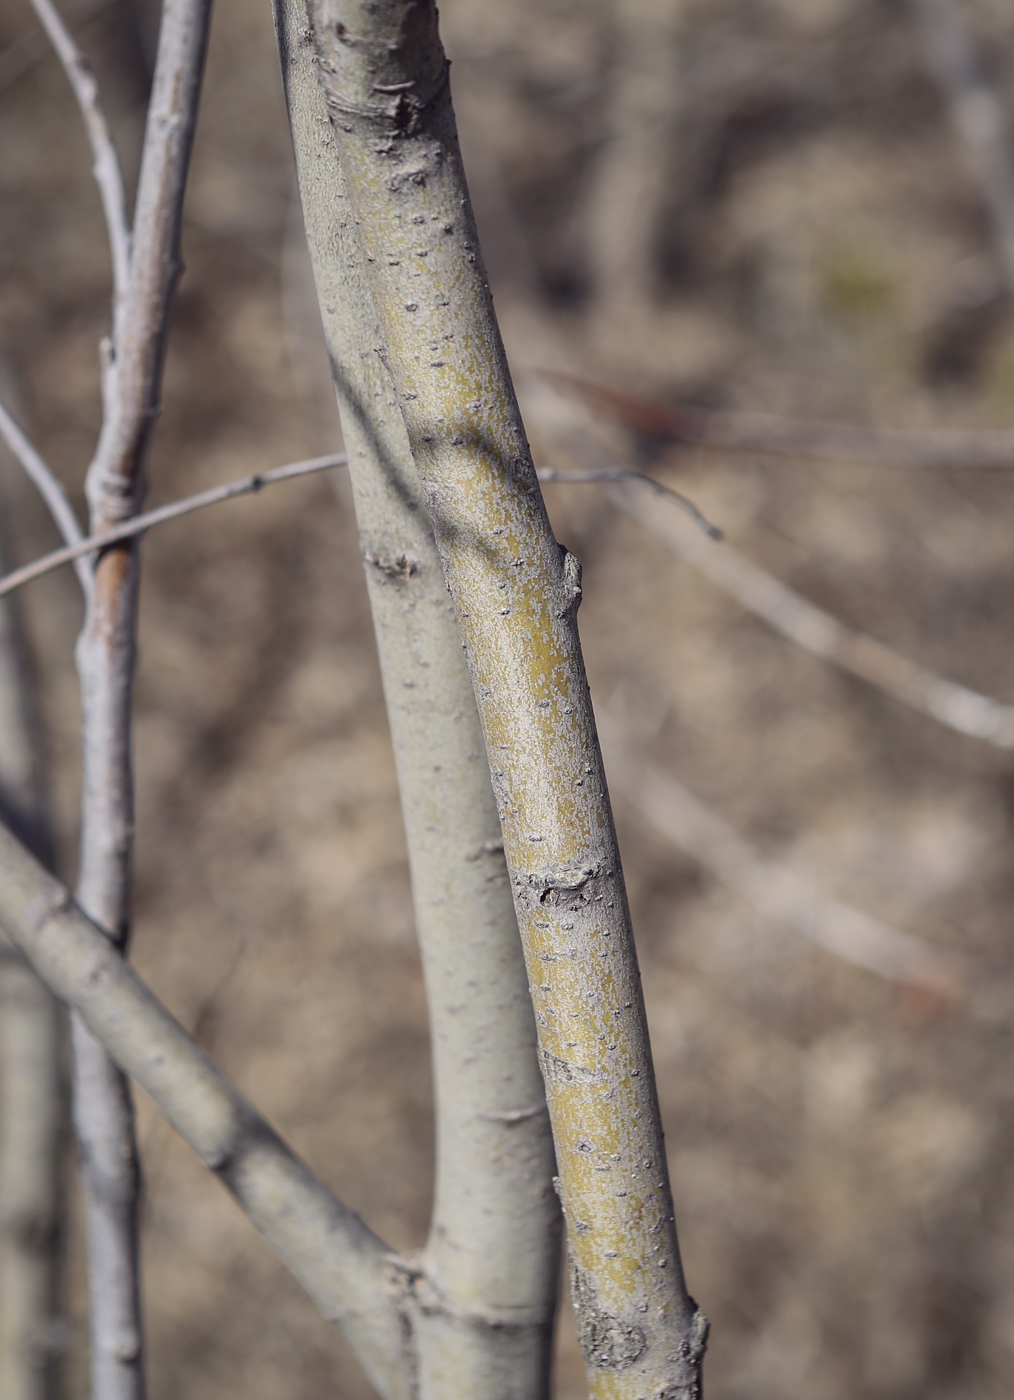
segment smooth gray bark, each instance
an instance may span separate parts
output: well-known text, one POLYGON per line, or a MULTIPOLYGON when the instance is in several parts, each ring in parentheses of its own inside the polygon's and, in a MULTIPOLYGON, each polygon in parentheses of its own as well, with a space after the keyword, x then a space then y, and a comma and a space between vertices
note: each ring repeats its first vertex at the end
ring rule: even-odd
POLYGON ((690 1399, 698 1395, 706 1322, 687 1293, 680 1261, 641 990, 618 854, 576 626, 581 581, 577 564, 552 536, 524 434, 481 261, 456 135, 447 72, 431 0, 310 0, 311 28, 365 271, 380 327, 379 345, 406 428, 465 646, 492 773, 538 1027, 539 1047, 557 1151, 579 1336, 595 1400, 690 1399))
POLYGON ((307 21, 303 0, 276 0, 276 18, 306 228, 342 421, 398 771, 431 1022, 437 1114, 436 1192, 430 1234, 417 1271, 405 1274, 402 1304, 411 1323, 421 1396, 455 1400, 536 1400, 547 1395, 558 1270, 559 1208, 552 1186, 553 1153, 526 974, 476 707, 452 608, 390 377, 376 353, 376 322, 313 55, 305 40, 307 21))

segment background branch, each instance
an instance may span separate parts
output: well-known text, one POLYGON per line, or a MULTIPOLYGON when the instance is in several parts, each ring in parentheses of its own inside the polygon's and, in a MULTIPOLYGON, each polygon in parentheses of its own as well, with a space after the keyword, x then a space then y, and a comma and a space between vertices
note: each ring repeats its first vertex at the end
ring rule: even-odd
MULTIPOLYGON (((58 1308, 62 1163, 66 1116, 61 1071, 63 1019, 55 1000, 27 963, 0 932, 0 1394, 7 1400, 54 1400, 59 1349, 58 1308)), ((39 765, 39 749, 20 630, 12 603, 0 603, 0 819, 17 829, 41 859, 52 860, 39 765)), ((2 505, 11 504, 5 490, 2 505)))
POLYGON ((692 858, 764 916, 779 923, 841 959, 880 976, 950 1000, 965 1000, 997 1009, 1009 1005, 1010 983, 987 977, 970 959, 949 950, 936 948, 832 896, 804 874, 764 856, 682 784, 639 756, 622 738, 618 724, 600 715, 611 780, 655 831, 692 858))
MULTIPOLYGON (((77 546, 85 536, 64 489, 47 464, 1 402, 0 405, 0 434, 43 498, 58 529, 69 547, 77 546)), ((90 595, 92 584, 92 569, 84 559, 75 562, 75 570, 86 598, 90 595)))
POLYGON ((899 467, 980 470, 1014 470, 1014 432, 1004 430, 960 431, 886 429, 824 421, 787 418, 758 413, 710 409, 688 405, 672 405, 644 399, 560 371, 530 371, 532 377, 581 402, 598 415, 639 433, 662 440, 732 452, 771 453, 775 455, 851 461, 899 467))
POLYGON ((131 1075, 214 1173, 331 1321, 341 1326, 386 1400, 409 1400, 407 1380, 400 1367, 400 1320, 391 1302, 391 1274, 399 1262, 360 1218, 329 1191, 224 1077, 195 1042, 135 974, 106 937, 71 900, 67 891, 39 864, 4 825, 0 824, 0 924, 54 993, 66 1002, 127 1075, 131 1075))
MULTIPOLYGON (((1014 748, 1014 708, 926 670, 877 640, 849 627, 744 556, 728 543, 715 544, 703 538, 699 530, 671 510, 648 504, 643 490, 649 483, 656 498, 658 484, 636 472, 628 474, 625 468, 601 464, 602 450, 569 414, 564 421, 547 414, 539 419, 560 451, 594 464, 578 474, 587 480, 616 482, 609 495, 617 506, 667 542, 672 551, 783 636, 814 655, 837 666, 956 731, 1006 749, 1014 748)), ((546 480, 566 481, 568 476, 554 471, 546 480)), ((539 399, 533 396, 531 410, 540 415, 539 399)))
POLYGON ((726 544, 710 545, 673 512, 648 506, 643 494, 618 485, 609 493, 617 505, 666 542, 686 562, 778 632, 812 654, 855 675, 954 730, 1005 749, 1014 748, 1014 708, 956 683, 939 677, 867 635, 850 628, 726 544))
POLYGON ((73 39, 52 0, 31 0, 32 6, 64 69, 79 107, 93 155, 93 173, 101 197, 112 261, 113 285, 114 328, 124 302, 130 273, 130 229, 121 167, 101 99, 98 83, 90 64, 73 39))
POLYGON ((82 538, 75 543, 54 551, 0 577, 0 597, 65 564, 123 541, 134 538, 156 525, 167 522, 208 506, 260 491, 263 487, 346 464, 348 454, 338 453, 299 461, 241 478, 147 511, 98 534, 82 538))
MULTIPOLYGON (((98 533, 134 514, 143 495, 145 459, 158 404, 170 302, 181 267, 178 246, 184 192, 195 124, 211 0, 165 0, 143 145, 127 292, 114 306, 113 338, 103 376, 103 424, 86 481, 91 533, 98 533)), ((121 953, 129 939, 130 875, 134 824, 131 755, 131 700, 135 661, 138 572, 137 542, 127 541, 100 554, 76 656, 81 685, 83 778, 80 862, 75 897, 121 953)), ((93 1400, 143 1400, 144 1386, 137 1222, 139 1175, 129 1083, 79 1016, 73 1016, 74 1120, 80 1148, 88 1230, 93 1400)))

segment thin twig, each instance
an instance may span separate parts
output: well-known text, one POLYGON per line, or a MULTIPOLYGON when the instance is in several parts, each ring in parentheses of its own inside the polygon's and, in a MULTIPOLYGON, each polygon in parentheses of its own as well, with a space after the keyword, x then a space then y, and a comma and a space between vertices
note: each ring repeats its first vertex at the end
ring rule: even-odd
MULTIPOLYGON (((0 91, 9 86, 53 50, 44 30, 33 27, 8 44, 0 53, 0 91)), ((108 6, 113 0, 78 0, 66 7, 66 13, 82 21, 87 20, 108 6)))
MULTIPOLYGON (((552 468, 542 468, 537 472, 540 481, 568 483, 574 484, 631 481, 639 482, 650 489, 656 494, 674 501, 685 511, 711 540, 720 541, 724 538, 723 532, 703 515, 695 504, 683 494, 643 473, 618 467, 605 467, 584 472, 563 474, 552 468)), ((0 581, 0 593, 2 593, 2 581, 0 581)))
MULTIPOLYGON (((666 540, 675 553, 779 633, 821 659, 837 665, 957 732, 984 740, 1006 750, 1014 749, 1014 708, 926 670, 866 634, 850 628, 725 543, 716 546, 702 539, 700 532, 671 511, 651 509, 620 480, 609 493, 615 504, 666 540)), ((602 450, 581 425, 578 414, 567 414, 551 426, 548 414, 543 421, 563 450, 596 464, 589 472, 627 470, 602 462, 602 450)), ((631 486, 643 486, 646 478, 640 473, 632 473, 631 486)), ((529 412, 540 413, 539 399, 529 402, 529 412)))
POLYGON ((94 72, 71 35, 52 0, 31 0, 34 9, 67 75, 82 116, 93 155, 93 173, 102 201, 112 259, 114 298, 114 323, 126 295, 130 271, 131 239, 122 171, 94 72))
POLYGON ((884 429, 826 421, 797 419, 757 413, 707 409, 697 406, 665 404, 640 398, 559 371, 537 370, 532 375, 561 393, 577 399, 601 417, 657 439, 732 452, 750 452, 841 461, 848 460, 882 466, 977 470, 1014 470, 1014 431, 964 431, 884 429))
POLYGON ((698 534, 671 512, 649 510, 619 486, 610 494, 617 505, 666 540, 675 553, 778 632, 812 654, 851 673, 962 734, 981 739, 1007 750, 1014 749, 1014 708, 926 670, 866 634, 853 630, 726 544, 716 548, 704 543, 698 534))
POLYGON ((28 564, 0 578, 0 597, 67 563, 144 533, 154 526, 185 515, 210 505, 260 491, 265 486, 347 464, 345 452, 295 462, 257 474, 253 474, 178 500, 133 517, 106 531, 80 539, 73 544, 51 552, 28 564))
POLYGON ((1014 295, 1014 167, 1007 137, 1007 118, 1000 101, 985 76, 959 5, 952 0, 911 0, 926 35, 935 70, 947 102, 954 125, 962 139, 992 225, 996 253, 1009 293, 1014 295))
POLYGON ((682 850, 763 914, 844 960, 887 979, 955 1000, 974 999, 993 1002, 1000 985, 962 954, 932 946, 869 915, 826 892, 808 876, 764 856, 683 785, 637 755, 620 737, 619 726, 600 714, 609 775, 658 834, 682 850))
MULTIPOLYGON (((84 533, 63 486, 2 403, 0 401, 0 434, 42 496, 60 533, 71 549, 77 547, 84 537, 84 533)), ((92 571, 85 561, 74 564, 83 591, 87 599, 92 585, 92 571)))

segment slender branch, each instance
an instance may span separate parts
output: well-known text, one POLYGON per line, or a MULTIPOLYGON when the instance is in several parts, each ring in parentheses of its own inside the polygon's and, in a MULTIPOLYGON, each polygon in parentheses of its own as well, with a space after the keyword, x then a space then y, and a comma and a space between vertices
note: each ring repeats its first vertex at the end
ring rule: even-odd
MULTIPOLYGON (((141 161, 128 287, 115 308, 112 343, 107 347, 103 378, 103 424, 86 480, 92 535, 135 514, 143 494, 145 460, 158 407, 169 307, 180 269, 179 232, 207 38, 210 0, 165 0, 141 161)), ((130 875, 134 825, 131 753, 131 700, 135 661, 139 562, 136 541, 128 540, 104 549, 95 562, 94 583, 76 653, 82 700, 82 815, 77 900, 121 954, 126 951, 130 925, 130 875)), ((129 1083, 79 1015, 70 1023, 74 1056, 74 1120, 79 1143, 88 1231, 92 1390, 94 1400, 144 1400, 144 1373, 138 1249, 139 1170, 129 1083)))
POLYGON ((873 428, 826 421, 794 419, 756 413, 706 409, 698 406, 670 405, 639 398, 559 371, 537 370, 532 377, 581 402, 597 414, 632 430, 661 440, 733 452, 750 452, 841 461, 845 460, 898 467, 979 470, 1014 470, 1014 431, 927 431, 873 428))
MULTIPOLYGON (((0 1394, 7 1400, 47 1400, 53 1393, 58 1296, 62 1154, 65 1118, 61 1078, 62 1016, 57 1003, 26 962, 0 932, 0 1394)), ((38 743, 18 621, 11 603, 0 604, 0 819, 6 820, 44 858, 50 854, 39 765, 38 743)))
POLYGON ((673 551, 779 633, 812 654, 855 675, 959 733, 990 742, 1000 748, 1014 750, 1014 708, 956 683, 939 677, 872 638, 850 628, 726 544, 718 548, 708 545, 675 514, 648 508, 620 486, 610 493, 618 506, 668 542, 673 551))
POLYGON ((409 1400, 407 1381, 398 1368, 400 1321, 390 1299, 391 1254, 387 1246, 300 1161, 272 1128, 238 1092, 120 956, 105 935, 72 901, 69 894, 4 826, 0 824, 0 924, 58 998, 66 1002, 126 1074, 130 1074, 219 1179, 329 1319, 341 1326, 386 1400, 409 1400))
POLYGON ((308 23, 305 0, 279 0, 275 13, 306 230, 343 429, 396 762, 430 1020, 436 1123, 436 1181, 429 1233, 418 1271, 402 1287, 407 1350, 416 1365, 420 1395, 482 1396, 484 1400, 548 1400, 559 1269, 560 1209, 553 1187, 554 1153, 536 1047, 536 1029, 476 705, 409 443, 385 367, 376 354, 376 318, 312 50, 304 41, 308 23))
MULTIPOLYGON (((42 496, 58 529, 70 548, 76 547, 84 537, 80 524, 63 487, 44 460, 4 406, 0 402, 0 434, 42 496)), ((90 566, 84 560, 74 565, 85 597, 89 596, 92 585, 92 572, 90 566)))
POLYGON ((93 155, 93 173, 101 198, 112 259, 113 278, 114 326, 125 298, 130 271, 131 241, 122 171, 102 102, 98 84, 90 64, 75 42, 52 0, 31 0, 33 8, 61 62, 79 107, 93 155))
MULTIPOLYGON (((681 493, 643 473, 620 467, 605 467, 584 472, 563 474, 552 468, 539 468, 538 477, 541 482, 578 484, 632 481, 642 484, 655 494, 673 501, 686 511, 702 531, 712 540, 721 541, 724 537, 723 532, 705 517, 691 500, 681 493)), ((0 579, 0 595, 3 591, 3 581, 0 579)))
POLYGON ((532 994, 568 1233, 573 1296, 591 1393, 598 1400, 639 1400, 662 1393, 670 1400, 697 1398, 707 1324, 687 1292, 680 1260, 643 1003, 623 882, 578 636, 579 566, 553 538, 524 434, 481 261, 458 147, 434 0, 312 0, 309 13, 334 135, 380 331, 383 356, 405 423, 466 651, 490 764, 532 994))
MULTIPOLYGON (((0 92, 10 85, 53 50, 44 30, 36 27, 26 31, 0 51, 0 92)), ((66 12, 78 19, 85 20, 93 16, 110 4, 113 0, 76 0, 66 6, 66 12)))
POLYGON ((347 454, 339 453, 299 461, 241 478, 147 511, 98 534, 80 538, 77 542, 51 552, 20 568, 0 577, 0 597, 67 563, 145 533, 153 527, 211 505, 258 492, 266 486, 347 464, 347 454))
MULTIPOLYGON (((717 547, 702 539, 699 531, 668 510, 649 509, 642 495, 626 490, 622 474, 610 494, 615 504, 665 540, 676 554, 782 635, 810 653, 853 674, 957 732, 991 743, 1002 749, 1014 749, 1014 708, 920 667, 864 633, 851 629, 725 543, 717 547)), ((546 425, 563 451, 597 462, 602 454, 597 444, 574 423, 550 425, 546 425)), ((596 466, 579 474, 583 479, 613 482, 624 469, 611 465, 596 466)), ((658 484, 638 473, 630 473, 631 485, 641 487, 650 482, 656 495, 658 484)), ((568 481, 568 474, 555 473, 546 480, 568 481)), ((531 406, 538 412, 537 399, 531 406)))
POLYGON ((165 0, 141 161, 132 243, 129 294, 114 325, 114 340, 104 377, 105 413, 97 447, 85 481, 94 532, 134 514, 144 490, 143 475, 148 444, 158 411, 162 368, 168 329, 168 311, 182 267, 179 246, 183 202, 196 118, 210 10, 210 0, 165 0))
POLYGON ((1007 115, 984 73, 959 4, 952 0, 911 0, 925 33, 934 67, 949 108, 953 123, 962 139, 992 226, 995 249, 1009 294, 1014 295, 1014 162, 1007 138, 1007 115))
POLYGON ((659 835, 674 844, 764 915, 847 962, 885 978, 952 1000, 980 1001, 991 1005, 1008 1004, 1011 990, 1008 978, 1001 1001, 996 1000, 1002 983, 986 977, 970 959, 948 950, 938 949, 831 896, 807 876, 762 855, 721 818, 680 783, 637 755, 621 738, 617 724, 600 717, 611 779, 659 835))

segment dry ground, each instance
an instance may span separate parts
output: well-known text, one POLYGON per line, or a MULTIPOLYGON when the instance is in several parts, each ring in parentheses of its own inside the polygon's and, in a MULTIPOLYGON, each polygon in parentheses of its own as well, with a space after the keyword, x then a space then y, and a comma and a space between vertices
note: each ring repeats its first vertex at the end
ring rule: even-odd
MULTIPOLYGON (((1014 326, 983 214, 905 4, 887 0, 445 0, 443 18, 470 177, 513 364, 560 366, 638 394, 863 422, 1005 426, 1014 408, 1014 326)), ((422 1240, 432 1176, 427 1034, 395 786, 349 500, 343 485, 315 477, 165 528, 147 541, 138 715, 139 822, 135 956, 143 975, 305 1157, 397 1247, 422 1240)), ((652 832, 616 763, 616 803, 643 968, 689 1281, 714 1324, 707 1385, 713 1400, 1007 1400, 1014 1384, 1014 1107, 1011 1018, 913 995, 839 962, 763 919, 652 832)), ((1010 961, 1012 762, 1004 753, 956 735, 790 647, 688 570, 593 486, 546 489, 558 534, 585 562, 584 636, 594 695, 659 770, 677 775, 758 846, 896 926, 1003 969, 1010 961)), ((334 446, 339 436, 312 312, 267 1, 219 0, 184 240, 186 262, 151 473, 151 503, 334 446)), ((627 442, 661 476, 689 492, 741 548, 824 606, 941 673, 1014 701, 1014 532, 1009 477, 725 457, 627 442)), ((368 1389, 341 1342, 169 1129, 141 1104, 152 1400, 358 1400, 368 1389)), ((107 320, 108 272, 85 149, 60 71, 46 58, 0 90, 0 370, 5 394, 68 483, 77 486, 98 424, 96 341, 107 320)), ((65 875, 72 875, 76 770, 71 645, 80 612, 69 573, 26 591, 65 875)), ((135 160, 153 17, 114 0, 76 28, 103 73, 127 162, 135 160)), ((968 3, 995 84, 1014 115, 1014 19, 1000 0, 968 3)), ((15 550, 25 559, 52 542, 48 523, 5 465, 15 550)), ((72 1247, 66 1400, 83 1398, 81 1249, 72 1247)), ((568 1321, 561 1326, 560 1399, 584 1393, 568 1321)), ((31 27, 27 0, 8 0, 0 17, 4 42, 31 27)), ((533 399, 530 426, 539 462, 556 460, 533 399)))

